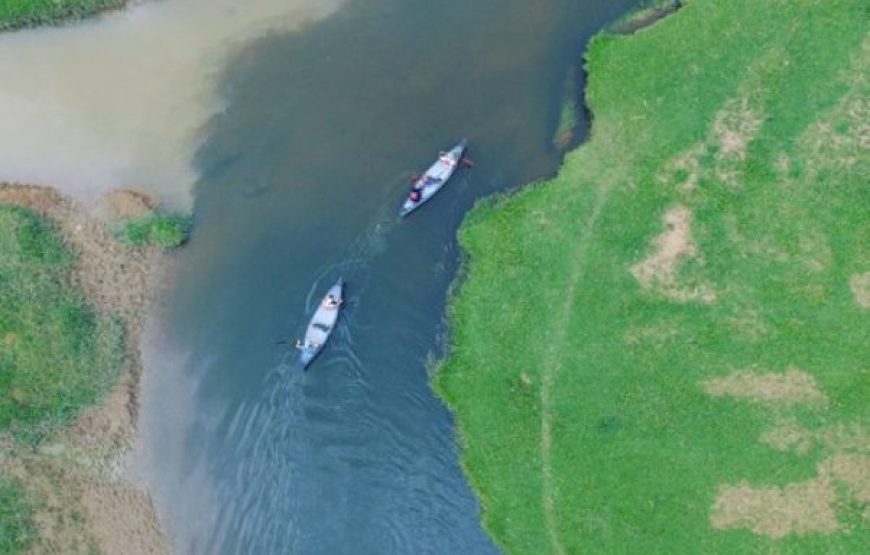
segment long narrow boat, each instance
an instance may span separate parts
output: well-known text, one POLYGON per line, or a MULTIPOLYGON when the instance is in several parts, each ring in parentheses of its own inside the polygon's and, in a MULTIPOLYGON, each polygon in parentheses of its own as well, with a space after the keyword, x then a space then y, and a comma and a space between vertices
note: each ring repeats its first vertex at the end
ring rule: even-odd
POLYGON ((411 192, 404 202, 399 212, 400 218, 408 215, 430 199, 442 188, 457 169, 467 147, 467 140, 463 139, 448 152, 442 152, 436 162, 432 164, 424 174, 414 182, 411 192))
POLYGON ((340 278, 326 293, 310 321, 303 339, 298 341, 296 346, 300 351, 300 363, 305 370, 308 366, 321 351, 328 340, 334 329, 344 300, 343 295, 344 283, 340 278))

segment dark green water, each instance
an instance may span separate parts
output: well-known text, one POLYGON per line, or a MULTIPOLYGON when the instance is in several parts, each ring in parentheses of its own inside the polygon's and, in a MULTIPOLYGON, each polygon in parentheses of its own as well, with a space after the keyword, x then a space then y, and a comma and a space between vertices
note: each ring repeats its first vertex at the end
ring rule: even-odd
POLYGON ((203 176, 196 192, 196 227, 192 242, 180 254, 177 282, 148 356, 149 374, 141 418, 150 482, 162 521, 178 553, 325 554, 496 553, 481 526, 478 505, 461 472, 451 415, 429 389, 426 361, 440 352, 446 292, 458 266, 456 229, 474 200, 554 173, 560 160, 551 143, 566 75, 578 65, 585 40, 636 2, 632 0, 440 0, 357 0, 331 18, 299 34, 266 38, 242 53, 225 76, 228 110, 214 123, 197 159, 203 176), (306 375, 293 366, 293 354, 273 342, 301 334, 316 297, 340 275, 348 281, 350 303, 330 344, 306 375), (412 171, 427 167, 437 152, 468 136, 476 166, 455 178, 433 201, 403 222, 394 217, 412 171))

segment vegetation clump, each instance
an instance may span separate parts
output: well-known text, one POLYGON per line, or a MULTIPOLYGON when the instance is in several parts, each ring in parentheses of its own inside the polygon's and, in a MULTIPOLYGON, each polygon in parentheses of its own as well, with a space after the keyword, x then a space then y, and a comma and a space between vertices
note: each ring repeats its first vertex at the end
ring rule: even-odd
POLYGON ((683 6, 683 0, 647 0, 639 7, 608 26, 608 32, 616 34, 631 34, 650 26, 660 20, 672 14, 678 10, 683 6))
POLYGON ((190 216, 175 214, 159 214, 153 212, 145 216, 124 222, 119 229, 118 236, 121 241, 136 246, 153 245, 168 249, 178 247, 187 241, 191 226, 191 220, 190 216))
POLYGON ((573 68, 566 76, 563 86, 559 118, 556 129, 553 136, 552 143, 557 150, 564 152, 574 145, 577 137, 578 117, 577 108, 579 103, 578 80, 573 68))
POLYGON ((460 231, 467 276, 451 305, 452 350, 434 384, 455 413, 462 438, 464 467, 481 499, 485 526, 507 553, 653 553, 864 552, 869 543, 870 383, 866 358, 870 319, 860 279, 870 271, 870 191, 867 187, 870 108, 870 48, 864 3, 857 0, 775 2, 694 0, 671 16, 630 35, 602 34, 589 47, 587 100, 595 117, 590 142, 568 155, 558 176, 511 197, 477 206, 460 231), (849 430, 850 441, 831 441, 833 430, 849 430), (798 439, 780 437, 783 430, 798 430, 798 439))
POLYGON ((0 30, 28 27, 46 24, 56 24, 69 20, 82 18, 111 9, 116 9, 126 4, 129 0, 0 0, 0 30))

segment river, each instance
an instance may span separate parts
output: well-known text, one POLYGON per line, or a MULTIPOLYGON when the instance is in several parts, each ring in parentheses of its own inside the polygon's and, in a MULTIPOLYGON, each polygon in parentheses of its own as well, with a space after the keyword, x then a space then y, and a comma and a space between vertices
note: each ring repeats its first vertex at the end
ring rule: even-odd
POLYGON ((208 125, 207 138, 196 154, 195 231, 191 242, 177 254, 171 294, 152 321, 146 352, 138 452, 162 522, 176 551, 182 554, 397 554, 498 553, 480 524, 480 508, 459 466, 457 439, 450 414, 429 388, 429 366, 439 355, 445 333, 444 304, 459 261, 455 235, 462 218, 477 199, 554 173, 561 157, 552 145, 566 76, 579 65, 583 45, 594 32, 636 3, 632 0, 440 0, 352 0, 334 14, 299 33, 270 35, 244 48, 225 69, 219 89, 226 109, 208 125), (306 374, 294 365, 294 352, 275 341, 300 336, 318 296, 340 275, 348 282, 348 303, 332 341, 306 374), (395 217, 412 171, 424 169, 438 152, 467 136, 476 166, 457 175, 434 200, 404 221, 395 217))

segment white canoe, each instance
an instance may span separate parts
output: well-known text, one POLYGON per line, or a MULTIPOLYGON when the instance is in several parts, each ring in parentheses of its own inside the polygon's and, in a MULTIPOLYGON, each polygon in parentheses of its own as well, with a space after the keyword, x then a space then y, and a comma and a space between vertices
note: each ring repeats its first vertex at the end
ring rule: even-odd
POLYGON ((335 327, 343 302, 343 293, 344 283, 340 278, 326 293, 317 308, 308 325, 304 338, 297 343, 297 347, 300 351, 300 362, 304 369, 311 363, 324 347, 335 327))
POLYGON ((467 147, 467 140, 463 139, 448 152, 442 153, 439 157, 420 178, 415 181, 411 191, 398 212, 401 217, 408 215, 430 199, 442 188, 457 169, 467 147))

